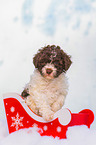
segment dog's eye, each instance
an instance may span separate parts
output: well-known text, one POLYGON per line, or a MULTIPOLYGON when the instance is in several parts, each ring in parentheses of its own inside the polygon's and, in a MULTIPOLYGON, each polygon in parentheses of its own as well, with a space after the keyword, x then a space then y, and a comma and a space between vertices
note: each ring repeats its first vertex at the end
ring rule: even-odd
POLYGON ((43 65, 44 63, 44 65, 51 62, 49 61, 51 60, 44 58, 46 59, 43 59, 39 62, 43 65))
POLYGON ((43 66, 45 65, 45 62, 43 62, 39 63, 43 66))
POLYGON ((59 64, 59 60, 57 60, 53 62, 55 65, 59 64))

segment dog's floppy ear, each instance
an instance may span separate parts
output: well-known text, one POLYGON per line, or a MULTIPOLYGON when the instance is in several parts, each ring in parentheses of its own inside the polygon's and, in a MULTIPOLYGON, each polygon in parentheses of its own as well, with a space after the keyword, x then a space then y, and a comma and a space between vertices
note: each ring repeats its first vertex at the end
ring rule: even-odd
POLYGON ((36 69, 37 67, 38 69, 38 63, 39 57, 40 57, 38 53, 33 57, 33 63, 36 69))
POLYGON ((63 56, 64 68, 63 68, 65 72, 68 70, 72 63, 71 58, 72 57, 68 55, 64 52, 63 51, 63 56))
POLYGON ((42 49, 39 49, 37 54, 33 57, 33 63, 36 69, 37 68, 38 68, 40 64, 40 61, 42 57, 43 52, 42 54, 42 49))

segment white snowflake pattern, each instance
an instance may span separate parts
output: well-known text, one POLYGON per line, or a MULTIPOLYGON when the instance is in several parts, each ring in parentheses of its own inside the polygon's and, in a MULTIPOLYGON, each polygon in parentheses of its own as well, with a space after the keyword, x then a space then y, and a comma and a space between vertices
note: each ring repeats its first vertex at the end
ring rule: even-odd
POLYGON ((15 111, 15 107, 12 106, 10 109, 11 112, 14 112, 15 111))
POLYGON ((36 123, 35 122, 32 126, 34 129, 35 130, 41 134, 43 133, 43 131, 41 127, 40 129, 36 123))
POLYGON ((32 127, 37 128, 38 128, 38 126, 35 122, 32 126, 32 127))
POLYGON ((59 125, 57 128, 57 132, 60 133, 61 131, 61 127, 59 125))
POLYGON ((18 114, 17 112, 16 117, 11 117, 12 121, 13 121, 11 125, 11 127, 15 127, 16 131, 20 128, 18 127, 22 127, 23 125, 22 121, 24 117, 20 117, 19 112, 18 114))
POLYGON ((47 131, 48 129, 48 127, 46 125, 43 127, 44 131, 47 131))

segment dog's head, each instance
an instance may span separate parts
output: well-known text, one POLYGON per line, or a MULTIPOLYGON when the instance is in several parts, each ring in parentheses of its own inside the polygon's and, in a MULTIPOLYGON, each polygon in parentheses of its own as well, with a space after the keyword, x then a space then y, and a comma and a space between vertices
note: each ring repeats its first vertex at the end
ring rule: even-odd
POLYGON ((34 64, 37 69, 38 69, 42 76, 43 76, 48 79, 52 79, 58 77, 62 72, 66 72, 69 68, 72 62, 69 55, 66 54, 59 46, 51 45, 51 46, 49 45, 39 50, 38 53, 34 56, 33 61, 34 64))

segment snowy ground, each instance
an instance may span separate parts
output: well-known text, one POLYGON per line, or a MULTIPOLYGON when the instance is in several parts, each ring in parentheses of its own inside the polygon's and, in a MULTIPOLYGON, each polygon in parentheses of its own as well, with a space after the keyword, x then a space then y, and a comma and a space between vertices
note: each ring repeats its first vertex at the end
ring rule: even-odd
MULTIPOLYGON (((20 93, 25 85, 29 80, 30 76, 34 69, 32 62, 32 58, 39 48, 48 44, 53 44, 58 45, 69 54, 72 56, 73 63, 70 69, 67 73, 69 80, 69 91, 68 95, 66 99, 65 107, 69 108, 73 112, 78 112, 84 108, 88 108, 92 110, 96 117, 96 54, 96 0, 58 0, 15 0, 17 1, 9 0, 0 1, 0 126, 2 129, 0 127, 0 145, 2 144, 4 145, 9 143, 11 145, 10 140, 11 138, 14 143, 21 144, 28 144, 25 140, 26 135, 28 140, 33 136, 34 141, 30 139, 29 145, 33 142, 37 145, 37 141, 32 134, 27 135, 26 131, 22 131, 7 136, 6 126, 6 122, 3 127, 1 123, 5 121, 5 114, 3 104, 3 94, 9 92, 15 92, 20 93), (17 139, 23 134, 20 141, 17 139)), ((44 141, 39 135, 35 133, 38 140, 41 144, 45 144, 47 141, 50 145, 51 141, 58 144, 66 143, 71 145, 73 143, 77 145, 77 142, 86 145, 92 144, 96 143, 96 132, 93 130, 96 129, 96 120, 95 120, 90 131, 85 127, 80 127, 70 128, 68 131, 68 139, 61 141, 54 140, 51 138, 44 137, 44 141), (76 136, 78 138, 75 140, 76 136)))
POLYGON ((33 129, 29 128, 29 129, 20 130, 16 132, 9 135, 7 134, 6 129, 6 125, 5 127, 3 122, 1 125, 0 123, 0 145, 14 145, 12 144, 17 145, 82 145, 80 144, 85 145, 96 145, 96 130, 94 129, 90 129, 90 130, 85 126, 70 127, 67 132, 67 139, 62 139, 60 140, 57 138, 54 139, 53 137, 44 136, 42 137, 37 133, 35 128, 33 129))

